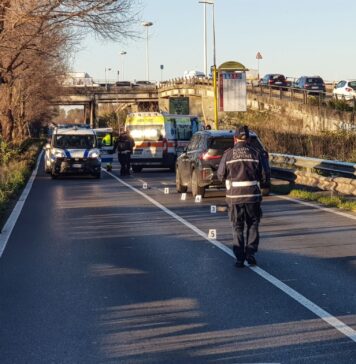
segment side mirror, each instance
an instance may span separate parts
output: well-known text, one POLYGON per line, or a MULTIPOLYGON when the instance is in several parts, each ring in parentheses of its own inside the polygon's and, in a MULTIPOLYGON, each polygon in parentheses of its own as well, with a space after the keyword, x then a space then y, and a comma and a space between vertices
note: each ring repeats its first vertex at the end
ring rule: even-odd
POLYGON ((48 143, 42 148, 45 150, 49 150, 51 147, 52 146, 48 143))

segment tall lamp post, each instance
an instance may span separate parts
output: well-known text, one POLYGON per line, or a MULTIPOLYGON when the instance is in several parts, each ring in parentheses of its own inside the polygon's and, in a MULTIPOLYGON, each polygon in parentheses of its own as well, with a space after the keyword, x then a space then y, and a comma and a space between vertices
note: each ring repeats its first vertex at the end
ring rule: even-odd
POLYGON ((260 79, 260 60, 263 59, 263 58, 260 52, 257 52, 256 57, 258 65, 258 82, 260 79))
POLYGON ((111 71, 111 68, 106 68, 105 66, 105 82, 106 90, 108 88, 107 73, 107 72, 111 71))
POLYGON ((214 98, 214 121, 215 129, 218 129, 218 115, 217 94, 217 76, 216 55, 216 49, 215 28, 215 1, 213 0, 201 0, 200 3, 209 4, 207 5, 212 5, 213 9, 213 78, 214 98))
POLYGON ((149 81, 149 58, 148 43, 148 39, 149 39, 148 35, 148 31, 149 27, 153 25, 153 23, 148 21, 142 23, 143 26, 146 27, 146 80, 149 81))
POLYGON ((127 53, 126 51, 122 51, 120 52, 121 58, 121 62, 122 70, 121 75, 122 73, 122 80, 124 80, 124 57, 127 53))
POLYGON ((207 3, 206 1, 199 1, 199 3, 203 3, 204 5, 204 12, 203 16, 204 20, 203 37, 203 46, 204 44, 203 50, 204 56, 203 54, 204 64, 204 72, 206 76, 208 71, 207 68, 207 5, 206 7, 207 3))

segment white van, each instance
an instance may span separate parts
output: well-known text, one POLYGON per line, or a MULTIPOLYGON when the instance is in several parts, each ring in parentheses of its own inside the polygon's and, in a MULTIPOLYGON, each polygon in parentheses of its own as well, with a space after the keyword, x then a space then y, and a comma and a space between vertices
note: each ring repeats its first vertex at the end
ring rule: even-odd
POLYGON ((153 112, 140 112, 138 113, 132 113, 128 115, 125 124, 126 131, 128 131, 135 142, 135 146, 131 158, 131 164, 134 172, 138 172, 147 167, 159 167, 168 168, 173 171, 175 168, 175 162, 178 155, 182 153, 194 133, 202 129, 202 124, 197 116, 187 115, 177 115, 153 112))
POLYGON ((195 70, 188 70, 190 71, 185 71, 183 77, 186 78, 205 78, 206 76, 204 72, 195 70))
POLYGON ((45 155, 44 159, 45 163, 45 172, 51 174, 52 178, 56 178, 62 174, 89 174, 97 178, 101 178, 101 158, 100 151, 97 147, 97 140, 95 132, 91 129, 80 128, 76 127, 71 127, 69 128, 55 128, 52 135, 51 142, 44 147, 45 151, 45 155))

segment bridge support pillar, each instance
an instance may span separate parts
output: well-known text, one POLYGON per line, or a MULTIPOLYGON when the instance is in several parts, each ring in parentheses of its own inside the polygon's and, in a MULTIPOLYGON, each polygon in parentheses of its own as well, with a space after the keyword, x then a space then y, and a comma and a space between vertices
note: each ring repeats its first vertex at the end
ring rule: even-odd
POLYGON ((84 107, 84 120, 85 124, 90 125, 90 104, 85 104, 84 107))
POLYGON ((91 128, 95 128, 96 126, 96 109, 97 107, 95 97, 94 100, 93 98, 89 104, 90 110, 90 126, 91 128))

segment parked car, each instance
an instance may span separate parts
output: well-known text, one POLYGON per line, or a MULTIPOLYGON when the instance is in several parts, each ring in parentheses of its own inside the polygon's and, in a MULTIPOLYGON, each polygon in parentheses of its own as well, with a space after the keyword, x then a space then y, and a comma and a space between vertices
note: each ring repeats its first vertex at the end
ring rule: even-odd
POLYGON ((151 87, 155 86, 155 84, 149 81, 135 81, 132 85, 136 87, 151 87))
POLYGON ((132 85, 133 84, 129 81, 117 81, 115 84, 116 86, 121 87, 131 87, 132 85))
MULTIPOLYGON (((234 131, 220 130, 204 130, 194 134, 189 143, 185 151, 177 158, 176 165, 176 189, 178 193, 186 192, 190 186, 193 197, 200 194, 203 198, 207 188, 225 188, 225 182, 218 181, 217 174, 217 170, 224 151, 234 146, 234 131)), ((268 153, 255 133, 250 131, 250 143, 264 155, 264 170, 266 174, 267 183, 261 187, 264 194, 268 194, 270 187, 270 169, 268 159, 268 153)))
POLYGON ((302 90, 306 90, 308 94, 317 94, 315 95, 321 94, 319 93, 325 94, 326 90, 324 81, 323 80, 320 76, 302 76, 296 80, 294 84, 294 88, 302 90))
POLYGON ((287 86, 287 82, 285 76, 282 74, 267 74, 260 80, 259 84, 262 86, 272 86, 277 88, 281 87, 285 87, 287 86))
POLYGON ((333 90, 333 97, 338 98, 336 99, 353 100, 356 96, 356 80, 342 80, 336 84, 333 90))

